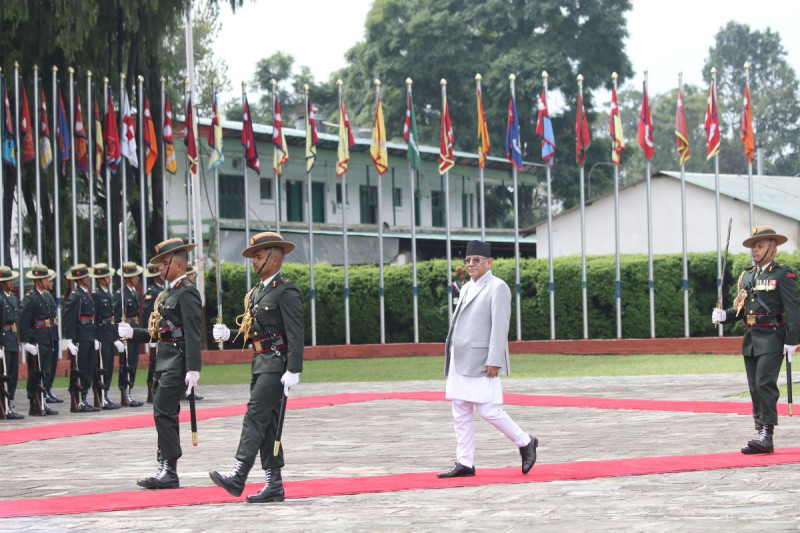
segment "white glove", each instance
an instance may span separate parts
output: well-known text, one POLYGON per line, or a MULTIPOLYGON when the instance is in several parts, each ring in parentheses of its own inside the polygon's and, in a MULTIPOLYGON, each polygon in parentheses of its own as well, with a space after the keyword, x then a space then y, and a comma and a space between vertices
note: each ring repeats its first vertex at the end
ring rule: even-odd
POLYGON ((95 350, 99 350, 101 349, 101 345, 99 340, 95 339, 94 342, 94 346, 95 350))
POLYGON ((713 309, 711 317, 713 322, 722 323, 726 321, 727 316, 725 310, 721 309, 717 309, 713 309))
POLYGON ((125 346, 120 340, 116 340, 114 343, 114 345, 118 352, 121 353, 125 350, 125 346))
POLYGON ((78 346, 74 344, 72 340, 66 338, 65 342, 66 346, 69 351, 73 356, 77 356, 78 352, 78 346))
POLYGON ((214 324, 212 332, 212 337, 217 341, 221 340, 224 341, 228 341, 230 337, 231 331, 226 325, 222 324, 214 324))
POLYGON ((27 343, 24 343, 23 346, 24 351, 32 355, 37 355, 39 352, 38 347, 35 345, 27 343))
POLYGON ((131 339, 133 336, 133 329, 128 322, 120 322, 118 326, 118 334, 120 338, 131 339))
POLYGON ((284 393, 287 397, 291 387, 295 385, 299 382, 299 373, 294 373, 287 370, 281 378, 281 382, 284 386, 284 393))
POLYGON ((788 362, 790 363, 792 362, 792 358, 796 350, 796 346, 794 345, 784 345, 784 352, 787 356, 788 362))
POLYGON ((193 388, 196 387, 200 377, 200 371, 187 371, 185 379, 185 383, 187 386, 186 394, 187 396, 191 394, 193 388))
POLYGON ((154 348, 153 349, 157 347, 157 343, 155 342, 150 342, 152 343, 148 343, 150 348, 154 348))

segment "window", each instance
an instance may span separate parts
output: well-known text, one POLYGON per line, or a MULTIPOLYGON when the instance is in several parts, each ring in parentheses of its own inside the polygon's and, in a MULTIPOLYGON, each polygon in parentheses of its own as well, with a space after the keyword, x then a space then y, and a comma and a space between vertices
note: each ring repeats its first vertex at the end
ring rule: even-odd
POLYGON ((273 191, 274 185, 272 180, 268 178, 260 178, 260 200, 273 200, 273 191))
POLYGON ((377 187, 371 186, 361 185, 359 191, 361 218, 361 224, 377 224, 377 187))
POLYGON ((242 175, 233 175, 219 174, 219 190, 220 218, 244 218, 244 181, 242 175))
POLYGON ((393 188, 392 190, 393 204, 394 207, 402 207, 402 190, 399 188, 393 188))
POLYGON ((437 190, 431 190, 431 202, 432 226, 437 227, 445 227, 444 208, 444 195, 443 191, 437 190))

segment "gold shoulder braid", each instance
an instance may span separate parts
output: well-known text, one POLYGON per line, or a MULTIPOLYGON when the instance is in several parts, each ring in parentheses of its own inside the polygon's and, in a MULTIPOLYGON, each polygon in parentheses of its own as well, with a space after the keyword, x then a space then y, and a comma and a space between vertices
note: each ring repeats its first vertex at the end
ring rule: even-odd
POLYGON ((160 311, 160 305, 162 300, 166 294, 166 289, 159 293, 154 303, 154 307, 148 322, 148 332, 150 336, 151 342, 156 342, 158 339, 158 330, 162 317, 160 311))
POLYGON ((246 345, 248 340, 254 318, 252 311, 251 297, 258 286, 257 284, 245 295, 243 304, 244 308, 243 314, 239 315, 235 318, 235 322, 239 329, 234 341, 235 342, 239 335, 244 335, 244 345, 246 345))
POLYGON ((740 274, 737 282, 738 292, 736 297, 733 303, 733 307, 736 311, 736 316, 738 316, 744 306, 747 295, 747 291, 742 288, 742 280, 746 270, 740 274))

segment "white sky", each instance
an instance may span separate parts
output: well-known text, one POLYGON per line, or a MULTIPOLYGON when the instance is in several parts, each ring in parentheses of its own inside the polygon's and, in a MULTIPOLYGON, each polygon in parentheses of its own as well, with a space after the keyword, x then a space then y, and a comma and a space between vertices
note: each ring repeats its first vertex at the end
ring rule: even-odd
MULTIPOLYGON (((684 82, 706 86, 711 73, 701 73, 702 66, 717 31, 730 20, 749 24, 752 29, 764 30, 767 26, 779 32, 791 66, 800 74, 800 0, 634 0, 632 10, 628 14, 629 37, 626 41, 627 52, 632 61, 635 73, 629 83, 641 84, 644 69, 649 69, 649 93, 659 94, 677 86, 677 73, 684 72, 684 82)), ((364 23, 372 0, 296 0, 288 2, 273 0, 247 1, 233 16, 227 2, 222 2, 222 29, 217 41, 216 54, 228 63, 228 74, 233 86, 231 93, 222 96, 223 101, 240 94, 241 81, 250 81, 257 61, 279 51, 294 55, 296 65, 309 66, 318 80, 326 80, 332 72, 345 65, 344 53, 355 43, 364 39, 364 23)))

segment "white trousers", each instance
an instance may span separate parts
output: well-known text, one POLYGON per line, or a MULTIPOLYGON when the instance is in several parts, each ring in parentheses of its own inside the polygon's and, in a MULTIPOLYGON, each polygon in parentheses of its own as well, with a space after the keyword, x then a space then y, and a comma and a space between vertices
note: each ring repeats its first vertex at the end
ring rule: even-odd
POLYGON ((483 403, 478 403, 461 400, 452 400, 451 404, 454 422, 454 427, 457 443, 457 461, 467 467, 472 467, 474 463, 475 434, 474 430, 473 409, 477 411, 481 418, 490 423, 518 447, 527 446, 531 441, 530 435, 524 432, 499 405, 491 402, 483 403))

